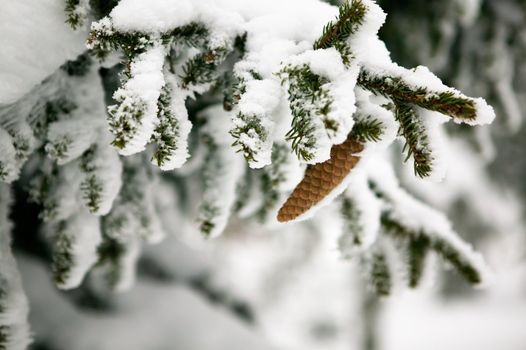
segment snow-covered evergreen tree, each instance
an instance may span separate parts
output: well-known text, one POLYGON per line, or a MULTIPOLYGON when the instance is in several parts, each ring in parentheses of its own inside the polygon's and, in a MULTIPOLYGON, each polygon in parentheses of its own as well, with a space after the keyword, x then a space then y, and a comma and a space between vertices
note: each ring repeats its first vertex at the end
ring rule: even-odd
MULTIPOLYGON (((173 237, 205 250, 221 262, 203 275, 190 272, 182 279, 197 292, 222 303, 241 318, 251 321, 251 314, 232 294, 264 309, 266 295, 258 289, 274 288, 277 295, 287 290, 276 271, 297 268, 300 285, 313 286, 318 283, 309 266, 338 270, 321 278, 323 292, 336 295, 324 312, 339 325, 349 321, 339 308, 363 307, 363 302, 350 307, 333 289, 346 284, 350 277, 341 277, 353 266, 377 295, 387 296, 403 284, 412 289, 420 285, 434 255, 472 285, 486 285, 492 277, 481 255, 462 239, 444 213, 456 199, 465 197, 477 202, 478 185, 494 189, 483 173, 491 152, 488 129, 477 127, 493 122, 495 111, 482 97, 469 97, 465 92, 490 98, 507 117, 508 127, 518 128, 521 108, 513 74, 520 69, 512 41, 520 42, 521 24, 504 10, 493 16, 490 9, 513 6, 525 13, 518 1, 448 1, 450 6, 421 5, 422 0, 412 0, 406 5, 385 4, 385 11, 373 0, 344 0, 336 6, 320 0, 256 1, 232 0, 125 0, 115 1, 53 0, 21 2, 9 0, 0 16, 1 46, 7 48, 0 58, 0 277, 0 349, 24 349, 31 340, 27 319, 28 306, 11 248, 11 219, 17 227, 25 219, 19 208, 38 213, 38 223, 26 237, 15 238, 15 245, 39 255, 48 267, 55 286, 101 302, 114 299, 113 293, 132 289, 139 268, 171 278, 168 263, 151 252, 155 244, 169 251, 173 237), (275 238, 257 247, 243 247, 241 235, 252 236, 251 231, 269 231, 272 237, 298 232, 301 236, 275 238), (488 33, 493 35, 490 53, 473 47, 488 33), (234 280, 252 275, 277 275, 268 285, 255 276, 244 285, 234 280), (399 24, 409 17, 398 6, 421 12, 405 27, 399 24), (451 50, 462 57, 453 66, 442 60, 451 50), (232 264, 236 255, 253 270, 249 273, 232 264), (444 84, 431 70, 435 70, 463 92, 444 84), (426 186, 445 191, 441 203, 426 186), (444 183, 444 178, 449 164, 455 165, 444 183), (53 37, 38 35, 37 27, 53 37), (338 260, 330 253, 338 246, 338 260), (474 73, 483 66, 483 78, 474 73), (250 266, 250 257, 262 260, 250 266), (423 64, 409 69, 401 65, 423 64), (28 57, 19 63, 13 57, 28 57), (13 20, 24 16, 26 23, 13 20)), ((310 345, 290 340, 298 330, 291 327, 281 341, 277 331, 279 307, 306 317, 322 309, 315 303, 303 311, 297 302, 310 303, 315 295, 284 296, 282 305, 274 304, 261 314, 260 326, 283 345, 308 349, 310 345)), ((475 204, 474 214, 484 216, 488 213, 475 204)), ((353 285, 363 300, 365 294, 354 280, 353 285)), ((326 332, 323 323, 312 332, 326 332)), ((515 223, 512 218, 495 229, 515 223)))

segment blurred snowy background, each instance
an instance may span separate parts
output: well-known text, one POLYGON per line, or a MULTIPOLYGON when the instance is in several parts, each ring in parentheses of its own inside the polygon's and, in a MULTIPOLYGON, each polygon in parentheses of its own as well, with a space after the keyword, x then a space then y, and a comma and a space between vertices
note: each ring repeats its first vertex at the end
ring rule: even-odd
MULTIPOLYGON (((468 95, 485 97, 495 107, 498 117, 495 123, 468 134, 460 127, 452 126, 450 132, 456 138, 445 151, 453 154, 445 182, 437 184, 414 179, 410 165, 396 169, 404 184, 415 195, 448 214, 457 230, 485 256, 494 273, 494 283, 486 289, 473 289, 454 274, 430 266, 424 285, 416 290, 409 290, 402 284, 387 298, 376 297, 365 284, 358 263, 342 259, 337 244, 342 225, 330 210, 323 210, 309 223, 270 228, 236 219, 230 222, 223 236, 216 240, 202 240, 193 221, 167 210, 159 213, 164 228, 170 235, 163 243, 146 247, 139 260, 137 282, 131 290, 120 294, 105 294, 84 287, 65 292, 55 289, 44 263, 46 256, 36 245, 37 208, 25 202, 24 191, 15 187, 15 206, 13 212, 15 252, 30 306, 30 322, 34 336, 33 350, 223 350, 231 349, 350 350, 466 350, 526 350, 526 232, 523 218, 526 195, 526 130, 522 123, 526 109, 526 2, 522 0, 417 0, 379 1, 388 16, 381 34, 396 61, 407 67, 425 64, 449 85, 457 87, 468 95)), ((84 50, 85 32, 71 30, 64 22, 63 2, 56 0, 8 1, 0 6, 0 105, 8 106, 49 75, 67 59, 72 59, 84 50)), ((196 202, 196 198, 175 196, 167 189, 163 198, 168 209, 177 200, 196 202)))

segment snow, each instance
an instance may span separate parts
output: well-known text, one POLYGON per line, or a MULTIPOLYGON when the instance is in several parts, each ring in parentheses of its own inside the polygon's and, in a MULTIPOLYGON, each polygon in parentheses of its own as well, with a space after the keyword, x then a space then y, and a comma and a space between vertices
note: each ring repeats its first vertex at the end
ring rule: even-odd
POLYGON ((18 177, 19 169, 17 165, 16 154, 16 150, 13 144, 13 139, 5 129, 0 128, 0 177, 1 181, 9 183, 13 181, 18 177))
MULTIPOLYGON (((52 184, 52 187, 49 194, 48 193, 44 199, 44 211, 48 212, 43 216, 44 221, 55 221, 66 220, 78 210, 81 206, 80 193, 80 185, 82 178, 82 176, 78 162, 70 162, 60 168, 58 176, 52 184)), ((51 175, 51 173, 46 172, 46 175, 51 175)))
POLYGON ((80 23, 79 28, 80 26, 84 27, 87 27, 88 21, 90 17, 91 8, 90 7, 90 0, 79 0, 77 4, 74 7, 71 13, 72 13, 73 17, 78 17, 80 23))
POLYGON ((359 26, 357 31, 348 39, 348 42, 356 61, 360 64, 368 63, 377 64, 388 64, 391 62, 389 53, 383 42, 377 36, 378 31, 384 23, 386 18, 385 12, 377 5, 375 1, 369 0, 361 0, 367 9, 364 16, 363 23, 359 26))
POLYGON ((337 80, 346 70, 339 52, 334 48, 327 48, 329 49, 310 50, 305 51, 298 55, 292 56, 283 62, 283 65, 301 66, 307 64, 313 73, 327 78, 330 80, 337 80))
POLYGON ((155 205, 155 194, 157 190, 158 177, 153 177, 150 169, 146 167, 142 156, 124 158, 123 181, 121 191, 115 201, 110 212, 106 218, 107 222, 106 233, 109 237, 118 241, 127 242, 135 238, 139 238, 150 244, 158 243, 163 240, 166 234, 162 227, 155 205))
POLYGON ((359 349, 362 335, 363 315, 361 308, 361 283, 354 265, 343 262, 335 245, 337 238, 341 231, 338 225, 339 217, 333 210, 326 210, 312 225, 296 224, 290 227, 280 226, 269 235, 260 226, 239 224, 236 231, 243 234, 241 239, 226 239, 213 241, 217 244, 212 254, 206 254, 211 257, 214 268, 213 281, 232 293, 246 300, 253 306, 262 334, 280 349, 305 350, 325 349, 330 350, 359 349))
POLYGON ((337 125, 337 130, 334 132, 328 129, 328 134, 333 144, 341 144, 346 140, 354 125, 353 115, 356 110, 355 101, 354 90, 359 72, 357 67, 353 67, 340 74, 338 78, 334 79, 330 88, 330 94, 333 99, 333 103, 331 105, 331 109, 325 120, 337 125))
MULTIPOLYGON (((275 125, 273 121, 273 112, 278 106, 283 94, 278 81, 269 79, 259 80, 252 79, 245 82, 245 92, 243 93, 239 102, 232 113, 232 131, 237 128, 242 129, 246 124, 242 116, 246 116, 250 118, 257 118, 264 130, 265 138, 258 136, 254 130, 242 134, 239 139, 240 145, 244 147, 248 147, 254 154, 254 160, 248 160, 250 168, 261 168, 271 163, 271 157, 272 145, 274 140, 273 133, 275 125), (242 115, 240 118, 239 113, 242 115)), ((237 66, 238 70, 241 67, 237 66)))
MULTIPOLYGON (((385 20, 385 14, 373 1, 363 0, 368 9, 364 25, 348 40, 353 54, 349 65, 345 65, 336 49, 312 50, 312 43, 320 34, 324 24, 335 17, 336 8, 315 0, 264 1, 228 0, 121 0, 109 17, 91 27, 112 31, 151 33, 154 39, 178 26, 195 22, 203 23, 212 31, 211 45, 223 45, 247 30, 247 53, 235 66, 235 73, 245 77, 253 70, 262 76, 262 80, 246 79, 246 92, 230 114, 217 104, 201 113, 206 123, 198 130, 208 149, 209 159, 196 157, 193 166, 176 174, 184 176, 184 190, 194 197, 196 169, 204 169, 206 181, 200 220, 210 220, 214 226, 209 237, 218 236, 226 227, 236 199, 236 191, 245 169, 244 162, 234 152, 229 131, 244 124, 237 113, 256 116, 261 122, 265 137, 248 132, 239 137, 242 144, 255 152, 256 158, 248 164, 256 169, 270 164, 273 143, 284 140, 284 126, 290 127, 291 115, 284 89, 276 73, 286 65, 308 65, 313 72, 329 79, 323 88, 333 101, 326 119, 314 118, 317 125, 318 152, 312 162, 327 160, 331 146, 344 141, 359 116, 370 115, 382 122, 384 130, 380 143, 366 142, 359 164, 331 194, 299 219, 306 219, 344 191, 360 208, 360 224, 363 228, 363 247, 385 251, 392 269, 401 263, 394 245, 377 237, 382 207, 367 185, 371 177, 388 197, 397 220, 423 234, 445 240, 488 277, 484 263, 479 255, 453 232, 450 222, 441 214, 411 197, 400 188, 390 167, 374 160, 395 138, 398 126, 391 112, 382 106, 388 101, 356 87, 359 70, 364 67, 374 74, 399 76, 413 88, 424 86, 434 93, 447 91, 464 98, 458 91, 447 87, 425 67, 407 70, 391 62, 387 49, 376 33, 385 20), (332 134, 323 128, 324 120, 338 124, 338 130, 332 134), (211 218, 206 217, 206 204, 213 208, 211 218)), ((349 335, 350 310, 352 306, 348 266, 337 260, 336 238, 340 231, 334 211, 325 210, 310 225, 281 227, 297 229, 302 238, 290 231, 269 245, 254 242, 261 238, 233 239, 211 244, 230 244, 237 257, 227 249, 216 251, 228 261, 220 268, 231 284, 253 299, 262 311, 261 325, 264 333, 288 349, 341 349, 342 340, 349 335), (326 324, 332 325, 339 333, 324 346, 303 334, 326 324), (326 235, 311 232, 312 227, 326 235), (262 283, 260 271, 266 274, 262 283)), ((118 232, 107 233, 123 245, 125 252, 119 263, 121 277, 115 287, 116 291, 128 290, 135 281, 135 271, 141 248, 141 238, 153 244, 163 239, 166 230, 189 231, 187 213, 178 212, 168 220, 160 218, 180 208, 182 203, 173 203, 159 195, 185 196, 155 183, 157 172, 151 173, 139 156, 132 158, 132 170, 143 171, 133 183, 144 196, 141 203, 130 203, 117 196, 122 184, 122 167, 118 156, 109 145, 108 135, 102 130, 104 111, 87 108, 78 114, 52 124, 47 135, 49 152, 53 153, 52 144, 71 137, 70 151, 64 159, 59 159, 59 182, 49 198, 51 204, 57 204, 55 220, 67 220, 68 233, 75 241, 73 249, 75 260, 72 275, 61 288, 76 287, 96 261, 96 248, 101 239, 100 218, 89 214, 81 205, 81 183, 91 176, 99 178, 103 184, 101 206, 96 215, 121 215, 125 222, 118 232), (78 157, 95 143, 98 154, 89 173, 80 171, 78 157), (145 217, 152 220, 148 225, 140 221, 145 217)), ((58 346, 70 348, 151 348, 165 340, 182 345, 187 340, 189 349, 204 347, 221 348, 216 338, 209 339, 211 333, 225 341, 225 348, 235 347, 243 336, 255 343, 254 348, 269 348, 256 340, 257 334, 236 324, 225 327, 231 334, 222 334, 210 319, 223 321, 226 317, 178 287, 165 288, 139 280, 139 292, 120 305, 128 312, 110 317, 82 313, 57 298, 53 291, 28 287, 33 298, 49 301, 64 313, 37 312, 43 332, 57 337, 58 346), (177 337, 163 327, 176 318, 177 337), (196 328, 202 329, 207 325, 207 337, 194 337, 196 328), (72 332, 55 334, 56 324, 64 325, 72 332), (86 330, 107 336, 108 342, 100 337, 86 337, 86 330), (127 338, 130 329, 139 329, 138 333, 127 338), (178 298, 174 304, 166 303, 167 298, 178 298), (139 302, 147 307, 134 309, 139 302)), ((130 155, 145 150, 158 123, 157 102, 162 88, 170 78, 164 67, 166 52, 163 46, 158 43, 132 60, 129 79, 114 97, 124 102, 115 110, 119 113, 144 103, 145 112, 121 154, 130 155)), ((188 141, 191 126, 185 106, 185 99, 205 90, 210 86, 196 86, 184 91, 174 84, 172 108, 178 124, 177 148, 161 169, 168 170, 181 166, 189 156, 188 141)), ((420 111, 433 149, 433 178, 443 178, 443 153, 447 153, 440 124, 447 118, 434 112, 420 111)), ((294 157, 280 169, 288 176, 275 187, 278 192, 290 191, 300 178, 302 168, 294 157)), ((7 159, 11 173, 18 172, 10 129, 0 130, 0 154, 7 159)), ((474 99, 478 118, 468 124, 486 124, 493 120, 494 112, 483 99, 474 99)), ((13 79, 0 76, 0 89, 7 80, 9 94, 0 93, 10 99, 25 88, 13 79)), ((23 80, 36 84, 44 73, 44 68, 37 72, 22 69, 23 80)), ((102 96, 90 95, 81 101, 81 106, 102 105, 102 96)), ((511 98, 504 85, 498 92, 503 100, 511 98)), ((242 221, 234 221, 244 232, 253 229, 242 221)), ((93 276, 103 278, 108 268, 103 266, 93 276)), ((32 279, 44 273, 29 274, 29 285, 34 286, 32 279)), ((188 58, 198 51, 188 50, 181 58, 188 58)), ((74 88, 78 97, 90 91, 74 88)), ((511 219, 494 218, 510 226, 511 219)), ((55 60, 62 50, 49 55, 55 60)), ((62 35, 57 35, 61 42, 69 45, 62 35)), ((8 5, 13 8, 23 8, 24 4, 8 5)), ((462 168, 464 179, 470 168, 462 168)), ((475 178, 477 186, 487 183, 475 178)), ((32 262, 25 267, 33 271, 32 262)), ((342 247, 345 256, 351 253, 342 247)))
POLYGON ((442 150, 449 163, 447 175, 442 183, 435 183, 422 180, 414 177, 410 166, 404 168, 401 174, 402 181, 407 188, 428 203, 445 212, 451 209, 460 200, 469 203, 470 214, 478 224, 486 225, 492 233, 522 234, 522 215, 523 209, 518 197, 501 184, 496 184, 486 171, 487 161, 473 148, 468 141, 450 138, 442 150))
POLYGON ((161 170, 170 170, 181 167, 187 160, 190 156, 188 149, 188 139, 192 126, 192 125, 188 118, 188 112, 185 105, 186 95, 181 89, 174 89, 172 96, 171 110, 176 118, 178 136, 176 136, 176 144, 175 149, 169 157, 160 167, 161 170))
POLYGON ((32 342, 32 337, 30 328, 27 319, 29 311, 29 305, 22 287, 21 279, 15 259, 10 252, 3 252, 0 256, 1 269, 0 272, 0 282, 3 293, 0 301, 2 305, 2 309, 0 313, 0 326, 7 334, 6 338, 3 338, 1 344, 10 350, 22 350, 27 349, 28 345, 32 342))
POLYGON ((470 125, 483 125, 492 123, 495 118, 495 113, 492 107, 488 105, 486 101, 482 98, 477 98, 473 99, 467 97, 454 88, 448 87, 436 76, 425 66, 419 66, 413 69, 409 70, 392 63, 379 66, 367 63, 364 66, 368 74, 379 77, 387 76, 400 78, 403 82, 415 90, 424 86, 428 91, 428 98, 433 97, 438 93, 451 93, 456 97, 471 100, 474 104, 476 117, 472 119, 459 118, 453 116, 453 121, 457 123, 464 123, 470 125))
POLYGON ((47 233, 52 242, 54 234, 64 235, 71 240, 71 248, 67 250, 71 255, 73 261, 68 270, 67 277, 63 283, 56 284, 59 289, 70 289, 79 286, 87 273, 98 260, 97 248, 102 240, 101 236, 99 219, 85 210, 81 210, 69 217, 64 228, 60 228, 54 225, 49 226, 47 233))
POLYGON ((95 119, 91 116, 84 116, 86 117, 68 119, 50 123, 47 135, 48 142, 45 147, 47 154, 53 159, 57 161, 57 164, 62 165, 80 157, 97 139, 101 131, 100 129, 104 124, 104 120, 95 119), (79 128, 80 124, 84 127, 79 128))
POLYGON ((73 59, 85 50, 84 43, 87 34, 85 30, 74 31, 65 23, 64 0, 27 0, 23 1, 9 0, 3 2, 0 14, 0 45, 1 49, 0 54, 0 105, 12 103, 16 101, 51 74, 68 59, 73 59))
MULTIPOLYGON (((208 108, 201 112, 200 116, 206 123, 200 128, 200 132, 206 137, 210 138, 213 144, 223 146, 232 145, 233 139, 229 132, 229 122, 230 114, 223 109, 221 105, 217 104, 208 108)), ((234 155, 234 150, 231 151, 234 155)))
POLYGON ((123 293, 132 289, 136 282, 137 264, 141 251, 141 241, 139 236, 121 237, 117 241, 121 249, 117 264, 108 263, 107 265, 99 265, 90 272, 88 284, 97 291, 105 295, 109 290, 115 293, 123 293), (108 275, 113 277, 111 281, 112 285, 108 287, 108 275), (117 271, 117 278, 115 278, 115 268, 117 271))
POLYGON ((20 274, 18 270, 17 264, 11 252, 11 235, 10 230, 12 226, 8 219, 10 207, 12 203, 10 188, 6 185, 0 183, 0 292, 0 329, 2 329, 2 333, 7 335, 0 340, 0 346, 10 350, 25 350, 32 341, 31 333, 27 321, 29 309, 28 302, 22 286, 20 274))
MULTIPOLYGON (((495 112, 492 106, 487 103, 485 99, 481 98, 474 99, 476 111, 477 116, 475 120, 471 121, 464 122, 469 125, 486 125, 492 123, 496 116, 495 112)), ((454 119, 455 122, 459 122, 458 120, 454 119)))
POLYGON ((274 348, 256 330, 242 323, 222 310, 204 300, 186 287, 176 283, 162 284, 149 280, 139 280, 137 286, 130 292, 118 296, 117 313, 112 314, 87 312, 77 307, 56 291, 47 278, 45 270, 37 260, 21 255, 19 259, 24 278, 24 283, 29 294, 30 307, 33 311, 30 316, 38 340, 49 344, 53 347, 80 350, 106 350, 125 349, 134 350, 171 348, 175 344, 185 349, 216 350, 230 350, 242 344, 245 350, 268 350, 274 348), (196 336, 196 331, 206 329, 206 336, 196 336), (57 327, 62 330, 57 333, 57 327))
POLYGON ((365 141, 363 150, 359 155, 363 157, 368 157, 382 152, 394 142, 398 134, 399 123, 395 119, 394 114, 382 106, 388 103, 387 99, 381 96, 374 95, 370 92, 359 87, 355 87, 357 113, 354 118, 372 118, 380 122, 382 126, 382 133, 381 138, 378 142, 365 141))
POLYGON ((246 83, 246 91, 243 95, 238 105, 239 112, 246 114, 264 114, 265 112, 269 113, 276 108, 281 96, 281 89, 276 83, 276 81, 265 79, 267 80, 251 80, 246 83))
POLYGON ((204 191, 202 200, 199 209, 199 216, 198 220, 201 224, 206 223, 212 226, 211 230, 206 237, 213 238, 219 236, 225 228, 229 219, 231 210, 236 200, 236 190, 238 183, 244 172, 244 163, 240 156, 230 146, 232 143, 232 139, 229 133, 229 124, 230 114, 224 111, 221 105, 215 105, 204 110, 201 115, 206 119, 206 123, 201 129, 202 135, 210 140, 211 144, 207 161, 203 170, 204 184, 204 191))
POLYGON ((119 154, 126 155, 134 154, 144 150, 153 133, 157 120, 157 101, 160 95, 160 90, 164 86, 165 82, 163 74, 163 67, 165 56, 165 50, 163 46, 158 45, 137 56, 131 64, 130 72, 131 78, 125 83, 123 87, 118 89, 113 96, 116 101, 123 101, 116 108, 116 113, 117 117, 127 109, 134 110, 134 103, 145 103, 145 110, 139 121, 134 125, 137 129, 130 135, 123 148, 119 150, 119 154))
POLYGON ((485 263, 482 257, 479 253, 475 252, 472 246, 462 240, 453 230, 451 224, 445 215, 417 200, 411 196, 399 187, 398 182, 391 167, 385 162, 376 159, 369 161, 368 168, 368 172, 369 176, 379 188, 379 190, 387 199, 390 204, 389 210, 394 219, 416 232, 426 235, 432 239, 435 237, 449 243, 470 265, 474 266, 481 276, 480 286, 483 287, 491 283, 493 279, 493 275, 485 263))
MULTIPOLYGON (((346 70, 339 52, 333 48, 319 50, 307 50, 298 55, 287 58, 283 63, 283 67, 297 68, 308 67, 313 74, 330 80, 319 88, 323 92, 318 98, 310 98, 299 93, 299 96, 289 96, 291 109, 306 111, 301 123, 308 123, 313 130, 308 132, 308 136, 302 137, 298 143, 297 148, 310 154, 309 158, 303 160, 309 164, 313 164, 329 160, 332 145, 344 142, 353 125, 352 115, 355 111, 353 91, 357 79, 358 69, 346 70), (326 115, 321 115, 317 112, 327 104, 331 106, 330 112, 326 115), (333 130, 325 125, 335 125, 333 130), (336 101, 336 109, 331 107, 336 101), (341 90, 348 90, 347 92, 341 90)), ((282 78, 283 86, 288 90, 302 83, 294 74, 284 73, 282 78)))
POLYGON ((360 232, 344 232, 339 239, 339 243, 340 249, 344 257, 351 257, 358 251, 364 251, 369 249, 375 242, 377 238, 380 226, 380 219, 382 208, 381 203, 369 189, 367 176, 362 172, 360 172, 353 177, 343 195, 341 195, 351 200, 355 208, 359 213, 358 222, 360 232), (361 243, 360 247, 355 245, 352 240, 354 236, 359 236, 361 243))
POLYGON ((524 330, 526 305, 522 299, 509 299, 505 298, 494 300, 486 297, 478 298, 455 299, 448 301, 433 300, 433 296, 421 293, 407 293, 395 299, 383 302, 384 312, 377 327, 380 331, 378 348, 382 350, 416 350, 424 348, 430 350, 441 350, 445 349, 456 350, 470 349, 491 350, 502 348, 509 350, 522 350, 526 341, 524 330))
POLYGON ((110 14, 113 23, 116 30, 126 32, 140 31, 148 33, 162 33, 170 31, 179 26, 190 24, 192 22, 198 22, 203 23, 213 31, 216 30, 227 34, 230 39, 241 33, 242 19, 239 15, 234 12, 223 9, 222 6, 213 0, 202 0, 198 2, 190 0, 178 0, 174 1, 160 0, 154 0, 146 2, 139 0, 123 0, 118 6, 114 8, 110 14))
POLYGON ((102 141, 97 144, 93 161, 89 163, 90 171, 83 173, 83 182, 87 181, 90 177, 94 176, 102 188, 99 194, 98 210, 93 211, 92 214, 97 215, 105 215, 109 213, 117 196, 120 191, 122 183, 122 164, 117 153, 109 144, 109 142, 102 141))

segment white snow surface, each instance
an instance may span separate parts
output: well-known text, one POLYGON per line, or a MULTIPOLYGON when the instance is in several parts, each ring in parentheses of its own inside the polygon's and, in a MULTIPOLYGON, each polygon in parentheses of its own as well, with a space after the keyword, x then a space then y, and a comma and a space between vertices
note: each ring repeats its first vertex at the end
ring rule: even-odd
POLYGON ((175 344, 183 349, 216 350, 229 350, 237 348, 242 344, 242 348, 248 350, 270 350, 275 349, 253 328, 249 327, 226 312, 211 304, 189 289, 177 283, 162 284, 149 280, 141 280, 132 291, 118 296, 117 312, 112 314, 88 312, 78 308, 57 292, 55 288, 50 282, 44 267, 34 259, 20 255, 19 261, 23 274, 25 287, 28 291, 31 309, 30 322, 35 325, 34 329, 38 339, 54 347, 75 350, 109 350, 124 349, 133 350, 156 349, 172 349, 175 344), (206 335, 196 336, 196 331, 206 329, 206 335))
POLYGON ((83 30, 74 31, 65 23, 64 0, 7 0, 2 2, 2 9, 0 13, 0 58, 0 105, 12 103, 21 97, 53 72, 68 59, 73 59, 85 50, 84 44, 87 32, 83 30))

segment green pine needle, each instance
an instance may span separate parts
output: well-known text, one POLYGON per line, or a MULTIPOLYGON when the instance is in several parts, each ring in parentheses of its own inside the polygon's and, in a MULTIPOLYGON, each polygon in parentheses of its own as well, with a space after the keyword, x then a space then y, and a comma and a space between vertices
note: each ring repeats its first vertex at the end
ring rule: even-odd
POLYGON ((396 111, 395 116, 400 125, 399 130, 399 134, 405 138, 405 144, 402 151, 406 153, 406 161, 412 156, 414 160, 414 174, 422 178, 429 176, 431 174, 434 159, 430 148, 427 134, 427 130, 413 108, 409 105, 401 103, 396 104, 396 111))
POLYGON ((370 281, 373 288, 377 295, 382 296, 389 296, 391 292, 392 286, 392 279, 386 256, 383 252, 376 252, 372 257, 372 264, 370 273, 371 281, 370 281))
POLYGON ((429 110, 434 111, 456 118, 464 120, 473 120, 477 118, 475 104, 473 99, 457 96, 453 91, 439 92, 431 91, 424 87, 414 88, 407 84, 401 77, 393 76, 380 76, 369 73, 366 69, 362 69, 359 75, 358 82, 359 85, 374 93, 391 99, 396 103, 412 104, 429 110))
MULTIPOLYGON (((316 128, 312 121, 312 118, 322 118, 330 112, 332 101, 327 90, 322 87, 329 82, 327 79, 312 72, 309 66, 305 64, 298 66, 287 66, 282 69, 279 74, 282 80, 282 85, 289 81, 289 102, 293 118, 291 128, 286 135, 286 140, 292 142, 292 149, 301 160, 309 161, 314 158, 314 150, 317 141, 315 135, 316 128)), ((325 123, 325 128, 330 129, 335 126, 325 123)))
POLYGON ((425 260, 428 252, 430 248, 431 243, 428 237, 424 236, 420 236, 418 237, 410 237, 408 244, 408 281, 409 287, 414 288, 418 287, 424 272, 425 264, 425 260))
POLYGON ((413 246, 413 252, 414 256, 410 259, 410 286, 416 286, 418 284, 425 260, 424 257, 426 251, 432 250, 453 266, 460 275, 468 282, 472 284, 477 284, 481 282, 482 278, 481 274, 477 268, 467 260, 464 257, 460 252, 447 241, 443 239, 438 235, 428 235, 422 232, 416 232, 407 227, 402 223, 396 220, 388 213, 383 213, 381 221, 383 231, 387 234, 398 240, 406 241, 423 240, 427 240, 427 242, 422 241, 418 243, 418 247, 413 246))
POLYGON ((358 119, 355 123, 351 132, 355 139, 363 143, 367 141, 372 142, 379 142, 384 132, 384 126, 382 122, 376 119, 372 116, 366 116, 368 117, 358 119))
POLYGON ((356 32, 359 27, 363 24, 364 17, 367 11, 367 8, 361 0, 347 0, 339 7, 339 14, 335 21, 331 21, 324 27, 322 36, 314 43, 314 49, 325 49, 330 47, 334 47, 339 44, 344 43, 350 36, 356 32))

